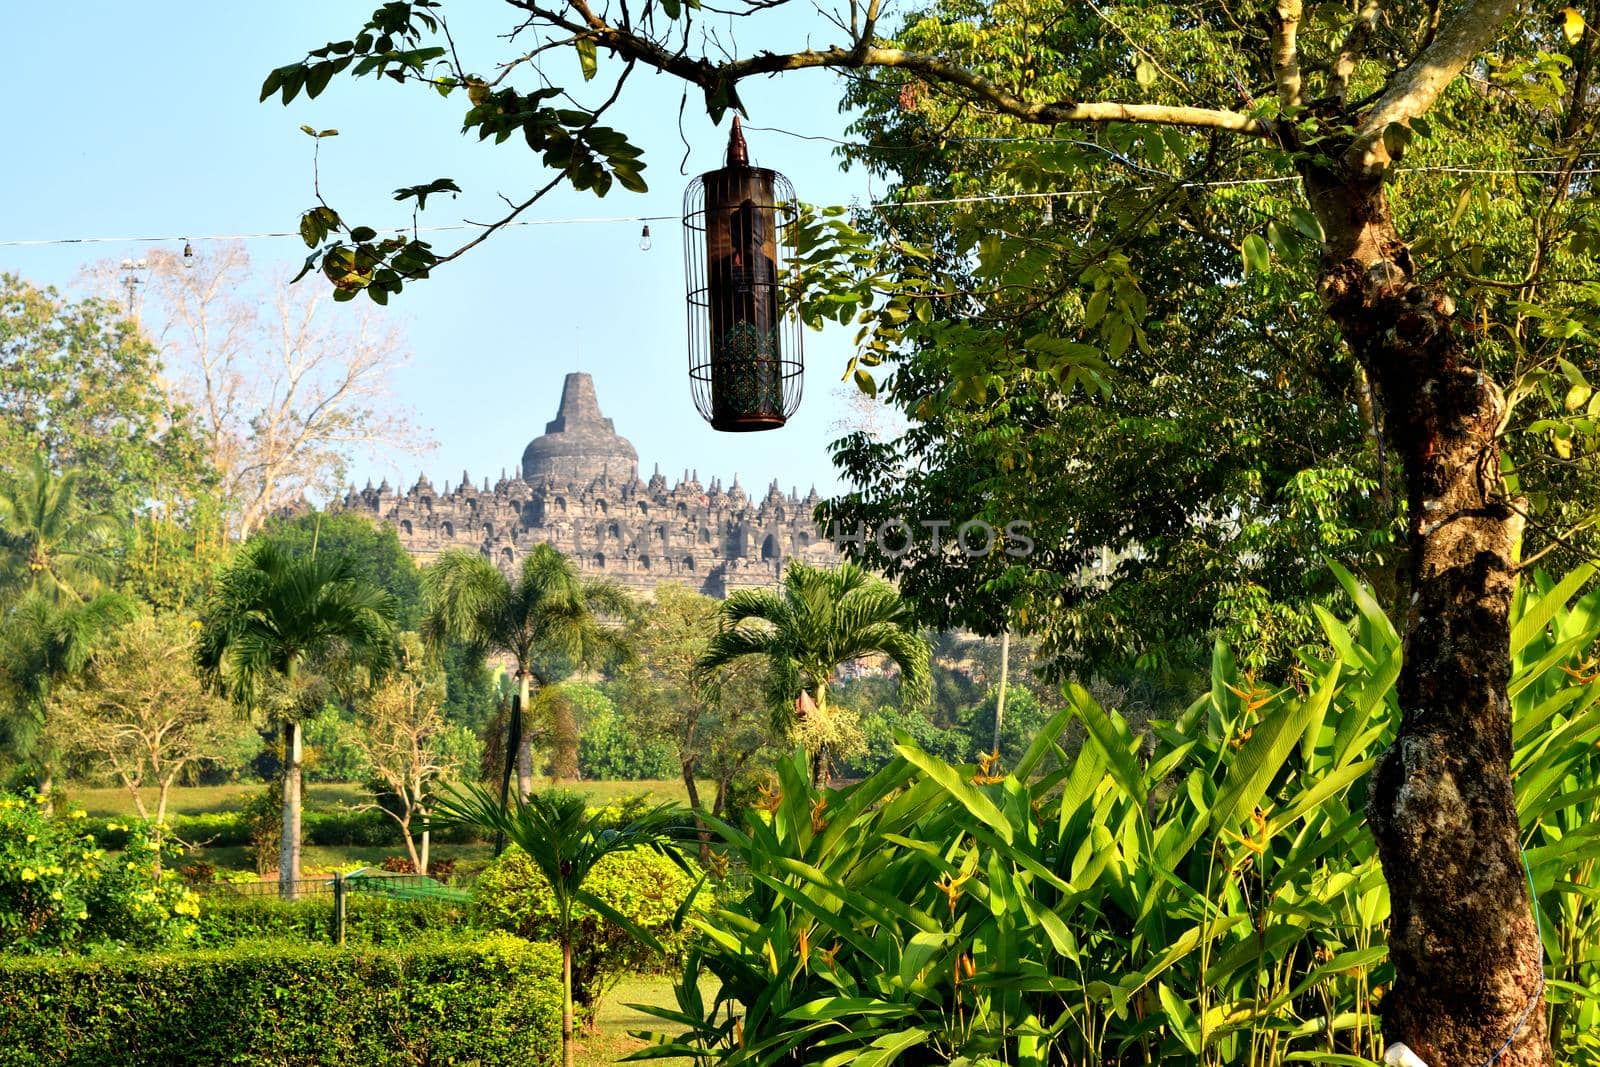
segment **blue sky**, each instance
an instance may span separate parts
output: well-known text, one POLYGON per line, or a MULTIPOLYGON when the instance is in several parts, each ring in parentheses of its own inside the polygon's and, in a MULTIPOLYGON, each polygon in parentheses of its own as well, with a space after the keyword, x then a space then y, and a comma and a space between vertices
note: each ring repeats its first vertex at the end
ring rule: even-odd
MULTIPOLYGON (((323 193, 351 220, 383 227, 408 221, 389 191, 442 176, 454 177, 466 195, 431 206, 422 221, 439 224, 494 217, 499 194, 526 196, 543 174, 526 147, 481 145, 458 134, 464 101, 386 82, 337 82, 316 101, 256 103, 264 73, 325 42, 350 38, 376 3, 130 4, 95 2, 10 5, 4 21, 13 46, 0 78, 7 105, 8 164, 0 169, 0 240, 122 235, 197 235, 289 231, 311 199, 311 145, 300 124, 341 130, 323 146, 323 193)), ((839 381, 849 349, 846 330, 806 334, 806 402, 785 430, 752 435, 717 435, 697 417, 687 392, 681 227, 672 221, 652 223, 653 249, 639 251, 639 223, 527 227, 505 231, 389 305, 408 337, 414 357, 397 378, 397 395, 439 445, 422 462, 436 483, 468 469, 478 478, 512 466, 554 412, 563 374, 577 368, 594 374, 603 410, 637 446, 645 471, 657 460, 670 478, 696 467, 702 480, 738 473, 748 488, 764 478, 827 493, 838 485, 825 450, 847 408, 839 381)), ((680 175, 679 82, 640 71, 610 121, 645 149, 649 194, 615 191, 603 199, 562 189, 534 207, 528 218, 678 214, 688 177, 719 164, 727 129, 713 127, 691 93, 682 132, 693 147, 680 175)), ((743 87, 751 124, 837 138, 845 127, 832 74, 803 72, 743 87)), ((755 161, 787 173, 803 200, 843 204, 869 195, 863 175, 842 173, 825 143, 751 131, 755 161)), ((70 290, 83 266, 140 254, 141 244, 0 247, 0 269, 70 290)), ((483 0, 456 1, 452 27, 467 66, 486 71, 505 54, 509 9, 483 0)), ((748 24, 737 31, 741 49, 828 39, 827 27, 810 12, 780 15, 767 37, 748 24)), ((298 266, 305 248, 294 238, 250 242, 258 267, 298 266)), ((354 473, 415 479, 417 461, 373 460, 354 473)), ((579 83, 577 58, 563 49, 545 60, 553 78, 579 83)))

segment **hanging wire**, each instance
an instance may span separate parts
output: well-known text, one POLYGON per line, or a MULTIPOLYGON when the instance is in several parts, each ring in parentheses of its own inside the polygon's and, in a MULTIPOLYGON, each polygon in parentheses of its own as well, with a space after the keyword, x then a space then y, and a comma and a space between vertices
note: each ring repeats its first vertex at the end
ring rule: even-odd
MULTIPOLYGON (((300 238, 299 231, 267 231, 263 232, 204 234, 194 237, 173 234, 157 236, 101 236, 0 240, 0 247, 33 247, 81 244, 154 244, 201 241, 242 241, 300 238)), ((1104 189, 1077 189, 888 201, 876 201, 863 206, 865 210, 884 211, 916 207, 943 206, 1107 195, 1104 189)), ((1569 171, 1539 168, 1477 168, 1439 165, 1402 168, 1400 174, 1429 173, 1453 173, 1483 175, 1592 177, 1600 174, 1600 168, 1569 171)), ((678 215, 627 215, 515 220, 501 224, 498 228, 633 223, 678 220, 678 215)), ((1297 175, 1202 181, 1173 181, 1170 185, 1185 189, 1202 189, 1276 184, 1302 181, 1297 175)), ((464 222, 451 224, 392 227, 394 234, 489 230, 490 224, 464 222)), ((1129 186, 1125 191, 1153 191, 1158 185, 1129 186)), ((1016 138, 1008 140, 1069 140, 1016 138)))

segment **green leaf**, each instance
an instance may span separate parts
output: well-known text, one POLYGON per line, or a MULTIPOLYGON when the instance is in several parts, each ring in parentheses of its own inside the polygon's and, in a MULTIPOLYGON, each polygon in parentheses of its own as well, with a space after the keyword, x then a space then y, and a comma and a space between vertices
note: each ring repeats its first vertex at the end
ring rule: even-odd
POLYGON ((576 47, 584 79, 591 80, 597 75, 597 51, 595 41, 590 37, 580 37, 576 43, 576 47))
POLYGON ((1270 249, 1265 239, 1260 234, 1250 234, 1242 241, 1241 250, 1245 274, 1247 278, 1254 274, 1264 274, 1270 272, 1271 256, 1270 249))

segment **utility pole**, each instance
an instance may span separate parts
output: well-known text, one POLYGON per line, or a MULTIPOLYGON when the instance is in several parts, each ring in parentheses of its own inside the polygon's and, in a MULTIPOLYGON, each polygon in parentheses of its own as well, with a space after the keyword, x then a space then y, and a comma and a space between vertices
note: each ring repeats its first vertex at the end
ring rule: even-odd
POLYGON ((1008 680, 1010 635, 1008 626, 1003 632, 1001 637, 999 690, 997 695, 992 752, 997 756, 1000 750, 1002 727, 1008 680))
POLYGON ((137 299, 137 291, 144 283, 144 274, 148 272, 148 262, 143 258, 136 260, 124 259, 119 266, 123 273, 120 280, 125 290, 125 313, 136 325, 140 322, 139 306, 137 299))

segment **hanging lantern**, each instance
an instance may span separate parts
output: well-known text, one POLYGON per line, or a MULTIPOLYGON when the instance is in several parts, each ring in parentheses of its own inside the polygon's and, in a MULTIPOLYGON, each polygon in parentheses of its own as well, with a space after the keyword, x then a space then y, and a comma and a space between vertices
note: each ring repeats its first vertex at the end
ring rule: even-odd
POLYGON ((774 170, 752 167, 738 117, 734 117, 725 166, 697 177, 685 192, 684 215, 691 388, 698 411, 716 430, 734 432, 779 429, 800 404, 803 371, 800 320, 795 308, 794 253, 790 228, 794 220, 794 191, 788 180, 774 170))

